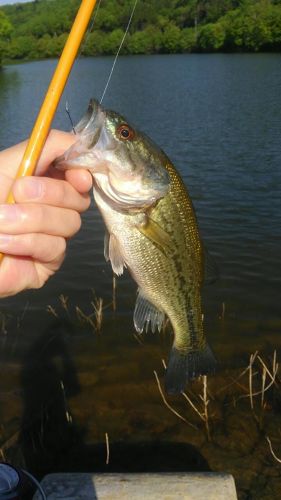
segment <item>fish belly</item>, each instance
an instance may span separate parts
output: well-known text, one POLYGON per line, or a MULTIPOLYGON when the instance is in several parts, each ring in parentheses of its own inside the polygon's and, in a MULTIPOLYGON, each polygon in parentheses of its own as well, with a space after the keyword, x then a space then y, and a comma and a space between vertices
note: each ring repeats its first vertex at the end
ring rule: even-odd
MULTIPOLYGON (((95 193, 95 198, 104 220, 110 236, 114 238, 117 244, 118 252, 140 289, 145 298, 161 311, 167 315, 172 325, 175 337, 175 346, 182 352, 193 349, 199 349, 204 343, 201 308, 200 287, 196 285, 193 274, 193 265, 188 266, 186 256, 181 256, 176 245, 173 252, 165 255, 153 242, 141 233, 139 229, 139 215, 129 215, 121 213, 108 206, 98 193, 95 193)), ((181 234, 181 227, 177 231, 181 234)))

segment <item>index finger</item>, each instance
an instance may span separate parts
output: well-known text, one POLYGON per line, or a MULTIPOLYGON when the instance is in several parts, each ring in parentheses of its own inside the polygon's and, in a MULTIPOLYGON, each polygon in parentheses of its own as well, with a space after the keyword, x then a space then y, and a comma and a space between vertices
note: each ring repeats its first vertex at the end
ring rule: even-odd
POLYGON ((37 175, 43 175, 48 169, 51 163, 75 142, 77 139, 74 135, 70 133, 57 130, 51 130, 48 136, 36 168, 35 173, 37 175))
MULTIPOLYGON (((49 134, 44 147, 36 168, 36 175, 41 175, 45 173, 52 162, 56 157, 60 155, 76 141, 75 135, 69 133, 56 130, 52 130, 49 134)), ((28 141, 24 141, 19 143, 0 152, 0 172, 1 172, 11 179, 15 178, 28 141)))

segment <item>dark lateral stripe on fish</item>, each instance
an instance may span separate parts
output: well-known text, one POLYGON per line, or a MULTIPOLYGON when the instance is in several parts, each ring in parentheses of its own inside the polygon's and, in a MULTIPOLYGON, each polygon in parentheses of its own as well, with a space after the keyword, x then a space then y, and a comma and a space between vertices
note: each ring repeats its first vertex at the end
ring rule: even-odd
POLYGON ((187 317, 189 330, 188 334, 189 334, 191 348, 194 348, 198 346, 198 344, 201 340, 198 330, 196 327, 195 322, 194 313, 191 302, 190 298, 190 294, 186 292, 187 312, 186 311, 187 317))

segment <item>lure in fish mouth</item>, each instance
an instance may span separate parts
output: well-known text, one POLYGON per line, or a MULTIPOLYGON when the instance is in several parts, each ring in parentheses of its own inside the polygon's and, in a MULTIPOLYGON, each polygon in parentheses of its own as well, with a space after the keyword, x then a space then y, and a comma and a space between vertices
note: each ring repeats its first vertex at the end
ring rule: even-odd
POLYGON ((168 192, 170 184, 169 175, 159 160, 159 154, 165 156, 159 148, 154 152, 147 154, 151 147, 151 142, 149 138, 135 131, 124 118, 113 111, 105 111, 96 100, 91 100, 86 114, 76 126, 77 141, 60 157, 55 162, 55 166, 60 169, 81 168, 88 169, 92 174, 97 188, 109 198, 114 205, 120 209, 137 209, 151 206, 168 192))
MULTIPOLYGON (((104 253, 106 260, 110 261, 115 274, 121 275, 126 267, 138 285, 138 294, 134 314, 134 326, 138 332, 146 331, 149 325, 153 331, 160 330, 165 317, 169 318, 174 334, 174 341, 169 360, 166 376, 166 389, 168 393, 179 393, 184 390, 187 382, 197 377, 214 371, 216 361, 208 345, 203 331, 201 301, 201 287, 203 280, 204 257, 195 214, 190 197, 182 180, 166 154, 145 135, 131 126, 126 119, 115 112, 103 109, 96 100, 91 100, 86 114, 76 127, 77 141, 54 163, 59 169, 80 168, 88 169, 93 177, 94 198, 106 225, 106 232, 104 253)), ((213 279, 209 272, 209 280, 213 279)))

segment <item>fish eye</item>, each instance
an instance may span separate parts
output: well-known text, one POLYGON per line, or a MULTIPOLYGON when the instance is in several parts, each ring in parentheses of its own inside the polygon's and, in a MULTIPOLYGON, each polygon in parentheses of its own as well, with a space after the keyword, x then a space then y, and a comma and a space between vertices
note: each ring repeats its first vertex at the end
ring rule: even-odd
POLYGON ((121 124, 117 129, 117 135, 119 139, 124 140, 130 140, 134 138, 134 130, 131 128, 126 124, 121 124))

